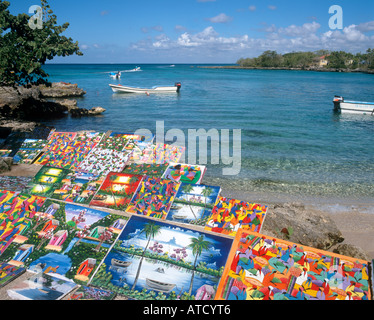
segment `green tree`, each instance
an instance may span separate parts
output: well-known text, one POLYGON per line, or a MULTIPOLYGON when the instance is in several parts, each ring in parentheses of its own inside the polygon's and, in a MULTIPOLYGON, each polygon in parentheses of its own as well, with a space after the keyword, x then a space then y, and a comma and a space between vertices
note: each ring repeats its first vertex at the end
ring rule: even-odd
POLYGON ((42 67, 47 60, 51 60, 56 56, 82 55, 77 42, 75 42, 70 38, 61 35, 68 27, 70 23, 65 23, 61 25, 57 25, 57 19, 50 7, 47 0, 41 0, 41 7, 43 11, 43 15, 42 28, 31 28, 29 24, 30 16, 23 13, 16 16, 12 15, 8 9, 11 4, 7 1, 0 0, 0 86, 29 86, 35 84, 49 84, 48 79, 48 74, 44 71, 42 67))
POLYGON ((192 249, 192 252, 195 257, 192 274, 190 283, 189 292, 190 297, 192 293, 193 283, 196 267, 197 260, 204 250, 208 250, 211 245, 212 245, 209 241, 205 240, 204 239, 204 235, 201 235, 197 238, 191 238, 191 243, 187 246, 192 249))
POLYGON ((150 223, 146 223, 140 234, 145 233, 146 237, 148 240, 146 245, 143 251, 138 267, 135 279, 132 287, 131 290, 132 291, 134 290, 138 280, 140 272, 144 257, 149 245, 150 241, 155 238, 155 236, 159 234, 161 231, 161 226, 156 224, 155 222, 148 222, 150 223))

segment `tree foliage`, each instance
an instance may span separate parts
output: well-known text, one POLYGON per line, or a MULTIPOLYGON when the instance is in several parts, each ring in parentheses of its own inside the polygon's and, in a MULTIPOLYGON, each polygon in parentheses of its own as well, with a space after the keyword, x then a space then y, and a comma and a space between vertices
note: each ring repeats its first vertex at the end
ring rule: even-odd
POLYGON ((237 62, 237 64, 243 67, 274 68, 301 68, 301 69, 313 67, 320 67, 319 62, 322 57, 328 61, 328 64, 323 68, 346 69, 374 69, 374 49, 369 48, 364 54, 360 53, 354 54, 342 51, 336 51, 320 50, 312 52, 295 52, 287 53, 283 55, 279 54, 275 51, 266 51, 259 56, 254 58, 240 58, 237 62))
POLYGON ((30 16, 23 13, 16 16, 11 14, 9 10, 10 3, 6 1, 0 0, 0 86, 28 86, 34 84, 48 84, 48 74, 44 71, 42 67, 47 60, 51 60, 56 56, 82 55, 77 42, 73 42, 71 38, 61 35, 68 27, 70 23, 65 23, 61 25, 57 25, 57 19, 50 7, 47 0, 41 0, 41 7, 43 11, 42 29, 29 27, 30 16))

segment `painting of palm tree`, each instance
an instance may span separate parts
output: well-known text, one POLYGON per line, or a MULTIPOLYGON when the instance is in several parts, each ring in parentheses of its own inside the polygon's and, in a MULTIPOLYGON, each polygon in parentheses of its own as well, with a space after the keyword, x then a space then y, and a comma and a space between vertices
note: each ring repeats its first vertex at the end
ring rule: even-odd
POLYGON ((189 290, 189 295, 191 295, 192 291, 194 278, 195 274, 197 260, 200 255, 201 257, 201 255, 203 251, 207 251, 211 246, 212 245, 209 241, 205 240, 204 239, 204 235, 202 234, 197 238, 191 238, 191 243, 187 246, 192 249, 192 252, 195 257, 193 267, 189 290))
POLYGON ((149 222, 145 224, 143 229, 142 229, 141 233, 145 233, 147 239, 147 243, 143 251, 143 253, 141 257, 137 271, 133 285, 131 290, 134 290, 138 280, 141 269, 145 254, 148 248, 150 241, 156 237, 161 231, 161 226, 156 224, 155 222, 149 222))

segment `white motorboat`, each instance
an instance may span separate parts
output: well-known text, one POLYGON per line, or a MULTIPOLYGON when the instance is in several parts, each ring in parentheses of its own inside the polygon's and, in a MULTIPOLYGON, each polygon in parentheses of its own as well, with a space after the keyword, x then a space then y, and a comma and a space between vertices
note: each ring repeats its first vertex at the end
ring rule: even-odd
POLYGON ((135 67, 134 69, 126 70, 124 71, 127 72, 133 72, 142 71, 140 67, 135 67))
POLYGON ((132 87, 126 86, 119 84, 109 84, 109 85, 115 93, 141 93, 145 94, 156 93, 177 93, 180 91, 181 87, 181 83, 177 82, 174 86, 155 86, 151 88, 132 87))
POLYGON ((374 115, 374 103, 372 102, 351 101, 347 100, 340 96, 335 96, 333 100, 334 106, 334 111, 336 111, 342 113, 359 114, 363 114, 374 115))

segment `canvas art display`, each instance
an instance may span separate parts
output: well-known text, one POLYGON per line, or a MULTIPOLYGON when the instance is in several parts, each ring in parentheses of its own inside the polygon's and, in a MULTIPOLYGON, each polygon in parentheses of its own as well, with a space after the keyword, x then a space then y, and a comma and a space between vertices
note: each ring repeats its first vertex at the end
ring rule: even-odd
POLYGON ((25 268, 8 264, 9 263, 0 262, 0 288, 3 287, 14 280, 25 272, 26 270, 25 268))
POLYGON ((47 144, 43 150, 43 154, 34 162, 37 164, 44 165, 48 163, 53 166, 51 162, 58 163, 54 160, 59 156, 59 154, 63 153, 66 148, 68 148, 70 142, 74 140, 77 134, 76 132, 57 132, 55 131, 49 136, 47 144))
POLYGON ((21 145, 19 149, 13 158, 13 163, 17 163, 19 164, 26 163, 31 164, 35 160, 45 147, 47 144, 47 140, 39 139, 26 139, 21 145))
POLYGON ((26 280, 6 291, 10 298, 14 300, 60 300, 70 292, 76 288, 77 288, 77 284, 70 280, 63 277, 59 275, 53 274, 48 274, 39 272, 32 275, 26 280))
POLYGON ((204 226, 211 215, 214 206, 221 191, 221 188, 217 186, 210 186, 186 183, 182 183, 175 197, 172 205, 166 219, 168 220, 185 223, 204 226))
POLYGON ((131 155, 130 153, 122 152, 110 149, 103 149, 99 147, 95 147, 80 164, 76 170, 91 173, 97 175, 106 175, 110 172, 121 172, 127 164, 131 155))
POLYGON ((139 175, 135 175, 123 173, 110 172, 100 187, 91 201, 89 205, 94 206, 105 207, 117 210, 125 210, 130 202, 141 181, 143 176, 139 175))
POLYGON ((126 210, 129 213, 142 215, 161 219, 165 219, 169 211, 175 196, 181 184, 170 180, 154 177, 145 176, 139 185, 137 190, 134 195, 126 210))
POLYGON ((143 150, 143 154, 140 155, 136 162, 139 163, 155 163, 159 164, 175 162, 176 164, 180 160, 185 150, 185 147, 159 143, 157 143, 143 150))
POLYGON ((168 166, 168 163, 162 164, 158 164, 138 163, 129 163, 122 171, 122 173, 137 174, 151 176, 159 177, 161 178, 165 171, 168 166))
POLYGON ((200 184, 201 181, 204 175, 206 170, 206 166, 175 163, 169 163, 168 167, 165 171, 163 177, 164 179, 168 179, 173 181, 187 183, 196 184, 200 184))
POLYGON ((100 176, 89 173, 77 171, 73 171, 66 176, 60 183, 55 185, 53 192, 50 197, 54 199, 61 200, 68 202, 73 202, 79 204, 84 204, 88 205, 103 182, 105 178, 104 176, 100 176))
POLYGON ((30 182, 26 190, 27 192, 31 194, 40 196, 49 197, 53 192, 61 183, 66 176, 72 172, 70 170, 56 167, 43 166, 36 174, 30 182))
POLYGON ((0 195, 1 195, 0 218, 0 255, 5 262, 4 252, 15 243, 22 243, 27 240, 27 234, 29 233, 32 226, 32 219, 45 202, 45 198, 24 194, 17 193, 1 190, 0 195))
POLYGON ((268 209, 267 205, 262 205, 255 203, 251 203, 234 199, 231 199, 223 197, 219 197, 212 211, 212 214, 207 223, 205 229, 214 232, 235 236, 236 233, 240 228, 257 232, 260 232, 268 209))
POLYGON ((131 151, 133 148, 135 143, 139 141, 144 141, 145 137, 140 135, 129 134, 125 133, 111 132, 108 136, 103 139, 98 146, 101 148, 119 151, 127 151, 125 150, 131 151))
POLYGON ((14 241, 0 258, 13 265, 24 266, 28 270, 49 273, 59 274, 80 284, 86 284, 99 264, 115 241, 127 222, 129 218, 94 209, 47 199, 39 211, 35 213, 27 231, 19 241, 14 241))
POLYGON ((122 295, 141 300, 146 299, 172 300, 179 299, 213 300, 232 242, 232 239, 209 234, 172 225, 159 221, 155 221, 139 216, 132 216, 114 246, 103 261, 98 270, 90 282, 91 286, 110 290, 122 295))
POLYGON ((65 143, 61 143, 58 147, 47 151, 38 159, 36 163, 41 164, 46 164, 57 167, 61 168, 72 169, 72 170, 76 169, 79 165, 85 158, 88 154, 100 141, 102 139, 103 133, 97 132, 82 131, 77 133, 74 139, 70 140, 65 143))
POLYGON ((216 296, 216 300, 371 300, 371 295, 369 281, 369 267, 367 261, 352 258, 308 247, 244 230, 239 230, 234 241, 216 296))

